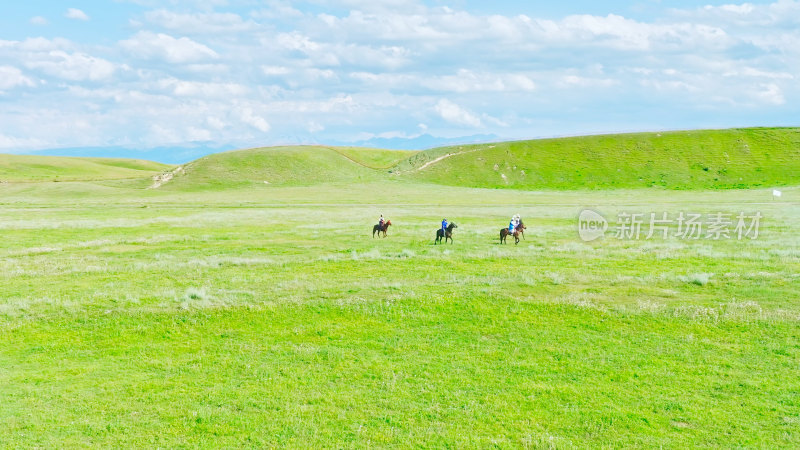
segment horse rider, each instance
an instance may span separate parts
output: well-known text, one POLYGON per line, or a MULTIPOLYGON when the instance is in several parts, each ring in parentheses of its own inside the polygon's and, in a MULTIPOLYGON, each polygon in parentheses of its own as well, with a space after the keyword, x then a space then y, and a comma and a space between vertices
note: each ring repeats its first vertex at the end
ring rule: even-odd
POLYGON ((508 231, 509 229, 509 234, 513 234, 515 228, 517 224, 516 220, 516 216, 512 216, 512 217, 509 224, 508 231))
POLYGON ((518 214, 516 214, 514 218, 515 224, 515 228, 518 228, 521 221, 521 216, 518 214))
POLYGON ((448 222, 446 218, 445 218, 442 220, 441 227, 443 235, 445 235, 448 226, 448 222))
POLYGON ((379 223, 380 228, 383 229, 385 221, 385 220, 382 214, 381 213, 379 220, 378 225, 379 223))

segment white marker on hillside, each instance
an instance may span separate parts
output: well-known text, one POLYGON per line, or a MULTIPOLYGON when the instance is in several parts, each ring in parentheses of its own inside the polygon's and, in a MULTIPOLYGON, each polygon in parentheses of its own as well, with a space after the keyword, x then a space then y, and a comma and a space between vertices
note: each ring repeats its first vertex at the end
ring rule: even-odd
POLYGON ((773 197, 778 198, 782 196, 782 192, 779 190, 773 190, 773 197))

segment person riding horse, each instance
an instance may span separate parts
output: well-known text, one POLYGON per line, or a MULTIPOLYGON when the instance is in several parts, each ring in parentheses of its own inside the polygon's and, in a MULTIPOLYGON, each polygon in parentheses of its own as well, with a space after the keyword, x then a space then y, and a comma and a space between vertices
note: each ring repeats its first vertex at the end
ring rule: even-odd
POLYGON ((524 232, 525 228, 526 228, 519 215, 515 215, 512 219, 510 223, 508 228, 504 228, 500 230, 500 244, 505 243, 508 235, 512 235, 515 239, 515 244, 518 244, 520 240, 521 235, 524 239, 524 232))
POLYGON ((458 227, 455 223, 451 223, 445 227, 444 226, 447 221, 443 221, 443 228, 437 230, 436 235, 435 244, 439 243, 444 238, 446 244, 448 238, 450 239, 452 245, 453 241, 452 235, 453 233, 453 229, 458 228, 458 227))
POLYGON ((390 220, 384 221, 382 214, 378 224, 374 225, 372 234, 374 239, 376 231, 380 237, 380 232, 383 232, 383 237, 387 236, 388 227, 392 225, 390 220))

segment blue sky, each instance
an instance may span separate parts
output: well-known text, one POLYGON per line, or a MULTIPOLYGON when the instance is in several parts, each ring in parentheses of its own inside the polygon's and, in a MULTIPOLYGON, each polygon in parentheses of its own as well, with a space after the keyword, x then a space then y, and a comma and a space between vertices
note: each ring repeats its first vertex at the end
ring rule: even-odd
POLYGON ((197 145, 226 148, 303 143, 348 144, 434 142, 478 136, 507 139, 647 130, 797 125, 800 66, 800 0, 742 3, 639 0, 602 2, 353 0, 264 1, 248 0, 63 0, 7 3, 0 7, 0 152, 25 153, 43 149, 123 147, 142 150, 197 145))

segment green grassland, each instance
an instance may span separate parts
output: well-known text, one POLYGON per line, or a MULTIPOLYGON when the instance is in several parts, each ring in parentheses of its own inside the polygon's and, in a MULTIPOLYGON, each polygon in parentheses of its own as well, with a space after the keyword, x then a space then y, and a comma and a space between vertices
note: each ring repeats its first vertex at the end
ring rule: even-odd
POLYGON ((658 186, 670 189, 706 189, 762 187, 799 184, 800 180, 800 128, 752 128, 747 129, 665 132, 580 137, 448 147, 420 153, 401 163, 397 168, 401 174, 425 181, 458 186, 527 189, 614 189, 658 186), (420 170, 425 164, 445 155, 451 156, 420 170))
POLYGON ((357 163, 375 169, 388 169, 417 154, 419 151, 403 151, 350 147, 329 147, 357 163))
MULTIPOLYGON (((536 448, 654 447, 799 447, 800 427, 800 191, 791 162, 757 172, 786 180, 781 199, 772 199, 770 186, 748 189, 701 189, 697 186, 599 189, 602 185, 567 190, 482 188, 426 178, 437 165, 458 162, 455 155, 418 171, 421 155, 305 147, 230 152, 191 162, 169 182, 153 190, 151 179, 0 184, 0 431, 0 447, 513 447, 536 448), (603 239, 586 244, 577 237, 577 215, 585 207, 595 208, 615 223, 619 212, 763 213, 759 239, 603 239), (513 213, 521 214, 529 229, 520 244, 499 245, 497 235, 513 213), (434 233, 443 215, 459 224, 453 244, 433 246, 434 233), (380 213, 394 222, 387 239, 372 239, 371 228, 380 213)), ((427 162, 447 153, 434 149, 427 162)))
POLYGON ((385 170, 417 152, 364 149, 341 147, 306 146, 304 147, 273 147, 234 151, 211 155, 185 165, 184 170, 165 188, 171 190, 209 190, 251 187, 257 185, 312 185, 324 182, 360 182, 373 181, 387 178, 385 170))
POLYGON ((134 178, 140 178, 154 175, 168 169, 170 166, 149 161, 107 158, 80 158, 0 154, 0 182, 54 181, 99 180, 134 178))

